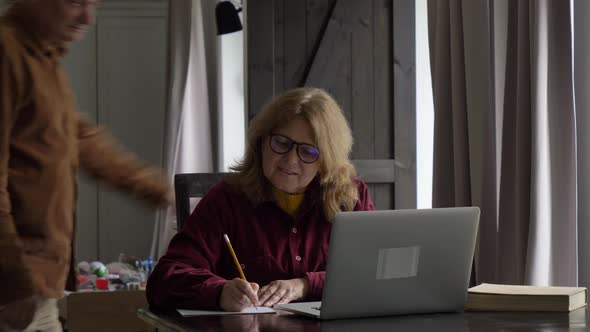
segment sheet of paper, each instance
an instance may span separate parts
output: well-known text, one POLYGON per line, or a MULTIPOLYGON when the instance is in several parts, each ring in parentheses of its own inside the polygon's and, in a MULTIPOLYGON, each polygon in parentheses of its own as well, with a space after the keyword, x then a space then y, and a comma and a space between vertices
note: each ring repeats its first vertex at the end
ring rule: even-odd
POLYGON ((237 312, 217 311, 190 310, 178 309, 176 310, 184 317, 196 316, 217 315, 230 315, 253 314, 263 314, 276 313, 276 311, 269 307, 249 307, 242 311, 237 312))

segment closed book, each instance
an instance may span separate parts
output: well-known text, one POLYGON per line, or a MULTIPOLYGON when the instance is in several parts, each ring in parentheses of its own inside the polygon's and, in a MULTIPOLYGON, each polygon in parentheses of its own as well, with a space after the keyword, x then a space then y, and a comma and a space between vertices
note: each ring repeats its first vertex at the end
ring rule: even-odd
POLYGON ((587 288, 583 287, 554 287, 532 286, 512 285, 490 284, 484 283, 468 289, 468 298, 464 309, 475 311, 555 311, 568 312, 586 306, 588 302, 587 288))

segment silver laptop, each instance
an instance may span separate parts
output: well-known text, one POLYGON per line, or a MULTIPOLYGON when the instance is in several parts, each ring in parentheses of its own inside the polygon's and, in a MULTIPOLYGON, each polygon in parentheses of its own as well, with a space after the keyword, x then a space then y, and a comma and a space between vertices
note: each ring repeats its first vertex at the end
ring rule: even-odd
POLYGON ((478 227, 480 211, 477 207, 435 209, 346 212, 337 213, 334 219, 330 237, 330 247, 327 264, 326 278, 321 302, 304 302, 276 305, 275 309, 293 312, 321 319, 328 319, 461 311, 465 304, 478 227))

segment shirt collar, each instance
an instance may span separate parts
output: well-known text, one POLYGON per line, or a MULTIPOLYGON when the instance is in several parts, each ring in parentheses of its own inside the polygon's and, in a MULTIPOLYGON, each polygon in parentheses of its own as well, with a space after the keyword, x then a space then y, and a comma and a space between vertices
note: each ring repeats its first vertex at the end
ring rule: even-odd
POLYGON ((62 58, 66 55, 67 50, 64 44, 55 44, 45 40, 41 36, 40 32, 36 29, 34 24, 27 23, 23 17, 9 11, 1 18, 1 22, 13 28, 18 37, 19 41, 24 45, 28 52, 34 55, 51 59, 57 59, 62 58))
MULTIPOLYGON (((319 178, 317 175, 309 184, 305 191, 305 195, 300 207, 300 212, 305 212, 316 204, 321 202, 321 188, 319 178)), ((277 204, 276 199, 272 192, 272 188, 270 183, 268 183, 265 189, 261 198, 254 205, 259 206, 265 204, 277 204)))

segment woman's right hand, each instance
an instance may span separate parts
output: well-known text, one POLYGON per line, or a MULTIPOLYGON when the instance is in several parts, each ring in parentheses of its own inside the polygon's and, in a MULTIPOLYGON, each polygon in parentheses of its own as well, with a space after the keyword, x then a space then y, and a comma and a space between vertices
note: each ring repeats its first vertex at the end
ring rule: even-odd
POLYGON ((259 289, 259 285, 255 283, 250 283, 239 278, 236 278, 224 284, 221 295, 220 302, 221 308, 225 311, 241 311, 253 305, 257 305, 258 299, 257 293, 259 289))

